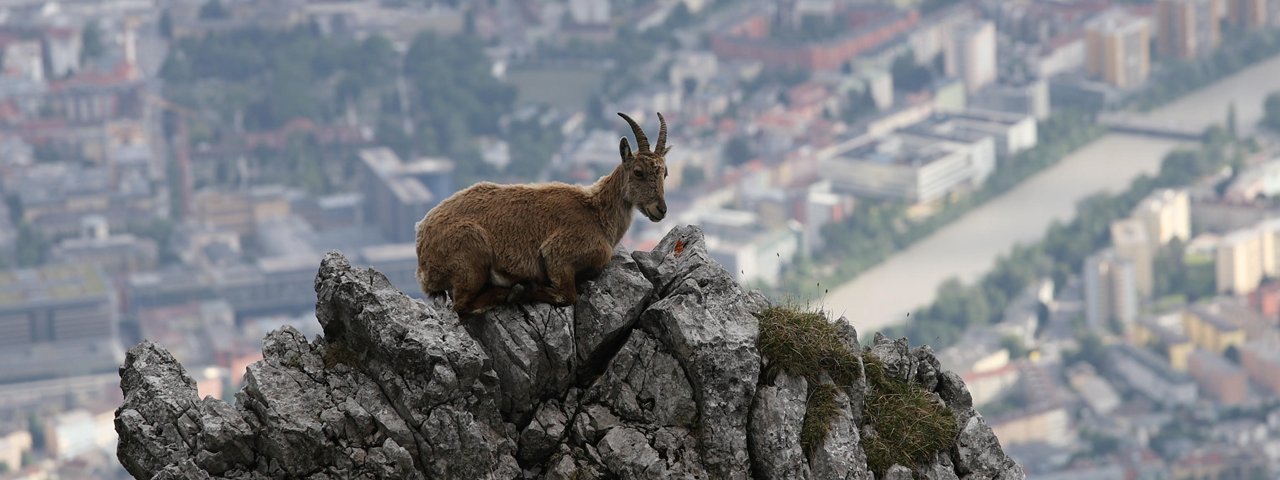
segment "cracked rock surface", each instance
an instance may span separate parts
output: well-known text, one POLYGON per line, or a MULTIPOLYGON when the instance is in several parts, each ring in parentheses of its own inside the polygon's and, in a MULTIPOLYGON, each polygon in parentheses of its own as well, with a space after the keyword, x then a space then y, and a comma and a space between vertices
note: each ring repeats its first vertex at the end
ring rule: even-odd
MULTIPOLYGON (((214 398, 197 399, 195 382, 166 350, 147 340, 132 348, 119 372, 125 400, 116 413, 119 460, 135 478, 185 479, 348 478, 390 479, 805 478, 872 479, 859 438, 865 383, 841 390, 827 437, 809 453, 799 443, 810 385, 801 377, 768 372, 769 360, 757 350, 759 328, 755 313, 768 304, 760 294, 743 290, 708 254, 698 227, 676 227, 652 252, 617 251, 602 276, 581 286, 578 304, 560 309, 538 304, 504 306, 465 323, 440 302, 414 300, 396 289, 377 270, 353 268, 340 253, 327 254, 315 279, 317 317, 325 334, 311 341, 287 326, 264 338, 263 359, 249 367, 234 406, 214 398)), ((891 468, 884 478, 977 479, 1022 479, 1022 470, 1005 455, 991 430, 975 412, 960 376, 942 370, 928 347, 915 348, 877 336, 870 351, 884 360, 889 374, 937 393, 961 422, 956 446, 929 465, 891 468)), ((839 325, 846 344, 859 349, 852 325, 839 325)))

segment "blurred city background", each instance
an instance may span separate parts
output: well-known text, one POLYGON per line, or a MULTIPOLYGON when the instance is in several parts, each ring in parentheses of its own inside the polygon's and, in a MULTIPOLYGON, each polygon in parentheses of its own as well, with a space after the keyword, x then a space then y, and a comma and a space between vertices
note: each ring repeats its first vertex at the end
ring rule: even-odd
POLYGON ((652 132, 660 110, 670 124, 668 218, 655 224, 638 216, 623 244, 647 250, 673 225, 701 224, 713 256, 742 281, 780 300, 819 307, 854 324, 867 340, 877 331, 930 346, 966 381, 980 412, 1031 479, 1280 479, 1280 98, 1280 0, 65 0, 0 0, 0 386, 0 478, 120 478, 113 421, 123 351, 145 336, 168 348, 198 381, 200 393, 233 401, 246 365, 259 359, 262 335, 286 323, 315 335, 313 278, 323 253, 336 248, 417 297, 412 225, 440 200, 478 180, 592 182, 619 163, 617 141, 631 132, 614 112, 627 112, 652 132))

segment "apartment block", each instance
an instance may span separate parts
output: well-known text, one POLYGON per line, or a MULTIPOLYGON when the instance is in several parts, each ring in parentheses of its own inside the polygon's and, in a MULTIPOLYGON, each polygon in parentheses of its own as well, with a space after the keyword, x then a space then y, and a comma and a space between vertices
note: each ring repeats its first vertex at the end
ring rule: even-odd
POLYGON ((1219 18, 1222 7, 1221 0, 1158 0, 1156 4, 1157 36, 1157 48, 1160 55, 1168 57, 1191 58, 1208 53, 1219 46, 1221 38, 1219 26, 1219 18))
POLYGON ((1221 356, 1201 350, 1194 353, 1190 356, 1188 364, 1188 373, 1199 384, 1200 390, 1224 405, 1235 405, 1244 402, 1248 395, 1248 379, 1244 371, 1229 362, 1221 356))
POLYGON ((1227 21, 1232 26, 1245 29, 1260 29, 1280 24, 1280 0, 1226 0, 1227 21))
POLYGON ((1113 249, 1108 249, 1086 258, 1083 275, 1086 320, 1090 326, 1096 330, 1103 330, 1113 318, 1124 326, 1132 323, 1137 317, 1139 298, 1135 269, 1132 261, 1119 255, 1113 249))
POLYGON ((361 150, 359 156, 363 170, 362 186, 365 202, 365 217, 377 227, 388 242, 395 243, 413 242, 415 238, 415 224, 422 219, 430 209, 454 192, 453 179, 454 164, 450 160, 435 158, 423 158, 410 162, 404 162, 389 148, 379 147, 361 150))
POLYGON ((994 82, 997 76, 996 47, 996 29, 993 22, 986 20, 975 20, 956 26, 953 31, 951 41, 945 47, 945 73, 962 79, 967 93, 973 93, 994 82))
POLYGON ((1273 393, 1280 394, 1280 346, 1264 341, 1252 341, 1241 346, 1240 350, 1241 356, 1241 365, 1252 379, 1259 384, 1267 388, 1273 393))
POLYGON ((1142 221, 1132 218, 1112 222, 1110 229, 1112 245, 1117 255, 1127 259, 1132 263, 1134 270, 1134 276, 1138 293, 1143 297, 1150 297, 1153 293, 1154 287, 1153 259, 1155 251, 1155 246, 1148 235, 1146 226, 1142 221))
POLYGON ((1151 25, 1145 18, 1130 15, 1119 10, 1113 10, 1091 21, 1086 26, 1086 69, 1089 75, 1117 87, 1126 88, 1142 84, 1148 77, 1150 70, 1150 49, 1151 25))
POLYGON ((1242 345, 1245 341, 1245 329, 1226 315, 1221 304, 1214 304, 1192 306, 1184 316, 1184 331, 1187 337, 1200 348, 1219 355, 1224 353, 1229 347, 1242 345))
POLYGON ((1170 189, 1160 189, 1150 194, 1139 203, 1131 213, 1131 217, 1141 222, 1144 226, 1147 232, 1148 239, 1156 245, 1164 245, 1176 238, 1185 243, 1191 239, 1190 203, 1187 191, 1170 189))
POLYGON ((878 138, 864 136, 851 141, 821 167, 832 181, 835 189, 869 197, 896 199, 914 203, 928 203, 939 200, 963 187, 978 187, 995 169, 995 143, 992 137, 958 134, 951 140, 905 132, 899 132, 878 138))
POLYGON ((1215 274, 1218 293, 1244 294, 1254 290, 1260 283, 1263 277, 1263 257, 1265 237, 1261 235, 1254 229, 1246 229, 1230 233, 1221 238, 1216 251, 1215 274))

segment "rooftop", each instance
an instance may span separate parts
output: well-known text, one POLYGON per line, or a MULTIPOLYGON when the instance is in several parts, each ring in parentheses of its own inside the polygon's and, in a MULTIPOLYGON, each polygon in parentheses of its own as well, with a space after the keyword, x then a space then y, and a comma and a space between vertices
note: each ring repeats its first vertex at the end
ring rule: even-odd
POLYGON ((109 284, 106 277, 96 266, 83 264, 67 264, 47 266, 38 268, 0 271, 0 310, 25 307, 44 302, 74 301, 81 300, 97 300, 109 295, 109 284))

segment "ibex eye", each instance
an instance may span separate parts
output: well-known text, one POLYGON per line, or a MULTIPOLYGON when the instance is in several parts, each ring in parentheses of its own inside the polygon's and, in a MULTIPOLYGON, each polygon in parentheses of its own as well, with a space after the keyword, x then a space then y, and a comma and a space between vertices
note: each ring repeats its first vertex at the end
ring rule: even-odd
POLYGON ((644 178, 644 172, 641 170, 636 170, 634 173, 637 178, 644 178))

